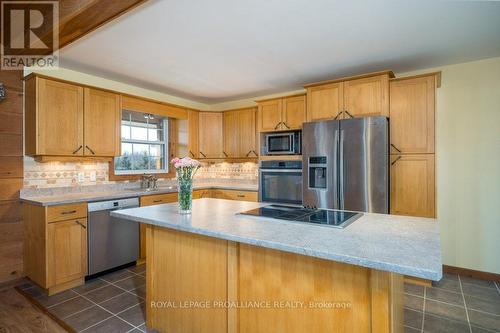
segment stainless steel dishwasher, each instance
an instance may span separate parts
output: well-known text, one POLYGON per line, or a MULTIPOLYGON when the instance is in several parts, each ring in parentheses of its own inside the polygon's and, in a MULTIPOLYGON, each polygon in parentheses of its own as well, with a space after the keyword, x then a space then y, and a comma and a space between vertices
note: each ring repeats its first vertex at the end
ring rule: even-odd
POLYGON ((98 273, 126 264, 136 261, 139 256, 139 227, 138 223, 109 216, 111 211, 128 208, 139 207, 139 198, 129 198, 116 200, 88 203, 88 275, 92 275, 98 273))

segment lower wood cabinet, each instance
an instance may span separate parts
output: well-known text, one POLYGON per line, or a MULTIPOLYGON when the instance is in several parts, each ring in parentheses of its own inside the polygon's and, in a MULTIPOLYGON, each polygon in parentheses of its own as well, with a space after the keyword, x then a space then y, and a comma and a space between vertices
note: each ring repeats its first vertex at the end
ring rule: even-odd
POLYGON ((254 191, 250 191, 228 190, 219 190, 213 189, 215 190, 211 190, 211 194, 210 197, 212 198, 223 199, 235 200, 246 201, 250 201, 257 202, 258 200, 258 192, 254 191))
POLYGON ((435 167, 434 154, 413 154, 409 155, 391 155, 390 178, 390 214, 417 216, 424 217, 435 217, 435 167))
POLYGON ((87 203, 46 207, 24 203, 23 207, 25 239, 24 258, 25 271, 28 278, 46 290, 49 295, 83 284, 87 269, 87 203))

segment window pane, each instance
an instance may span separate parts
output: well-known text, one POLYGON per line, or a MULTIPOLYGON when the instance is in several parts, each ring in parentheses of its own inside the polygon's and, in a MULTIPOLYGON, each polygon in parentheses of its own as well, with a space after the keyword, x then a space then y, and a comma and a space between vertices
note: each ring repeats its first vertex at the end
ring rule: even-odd
POLYGON ((149 169, 149 145, 145 144, 133 144, 133 169, 136 170, 142 170, 149 169))
POLYGON ((126 155, 124 156, 116 157, 115 160, 115 170, 131 170, 132 168, 132 164, 131 157, 130 155, 126 155))
POLYGON ((153 170, 160 170, 165 169, 164 162, 164 158, 160 157, 150 157, 150 168, 153 170))
POLYGON ((163 129, 163 118, 154 115, 153 114, 151 118, 150 116, 148 120, 149 126, 149 128, 163 129))
POLYGON ((131 112, 126 110, 122 110, 122 122, 130 122, 131 112))
POLYGON ((131 117, 132 125, 136 124, 141 126, 145 126, 147 124, 148 118, 148 114, 137 112, 131 112, 131 117))
POLYGON ((131 139, 136 140, 142 140, 146 141, 147 139, 147 130, 146 128, 136 127, 131 127, 131 139))
POLYGON ((132 144, 128 143, 122 143, 121 148, 122 152, 122 156, 131 156, 132 154, 132 144))
POLYGON ((162 130, 150 129, 148 130, 149 136, 148 140, 151 141, 163 141, 163 132, 162 130))
POLYGON ((121 138, 124 139, 130 139, 130 126, 121 125, 121 138))
POLYGON ((163 156, 163 145, 150 145, 150 156, 159 157, 163 156))

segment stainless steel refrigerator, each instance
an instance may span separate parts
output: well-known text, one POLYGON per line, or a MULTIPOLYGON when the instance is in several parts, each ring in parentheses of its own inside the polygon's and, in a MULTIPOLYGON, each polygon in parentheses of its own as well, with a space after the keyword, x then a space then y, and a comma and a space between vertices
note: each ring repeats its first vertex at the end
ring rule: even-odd
POLYGON ((367 117, 342 120, 335 120, 304 123, 302 136, 303 164, 303 205, 309 207, 358 211, 380 213, 389 213, 389 158, 388 121, 386 117, 367 117))

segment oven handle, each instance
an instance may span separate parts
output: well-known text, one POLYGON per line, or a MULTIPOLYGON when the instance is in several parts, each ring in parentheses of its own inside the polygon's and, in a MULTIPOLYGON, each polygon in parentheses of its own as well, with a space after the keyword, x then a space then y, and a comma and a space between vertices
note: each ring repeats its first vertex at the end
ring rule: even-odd
POLYGON ((288 173, 302 173, 302 169, 260 169, 260 172, 271 172, 288 173))

